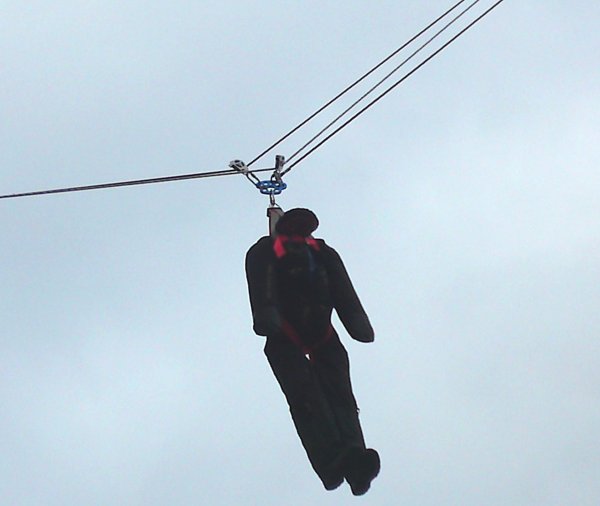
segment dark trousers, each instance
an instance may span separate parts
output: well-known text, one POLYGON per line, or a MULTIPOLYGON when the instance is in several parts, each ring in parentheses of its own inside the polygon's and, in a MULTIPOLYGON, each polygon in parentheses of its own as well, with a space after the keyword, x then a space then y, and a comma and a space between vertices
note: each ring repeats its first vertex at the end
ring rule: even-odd
POLYGON ((309 359, 288 337, 279 335, 268 337, 264 350, 271 367, 287 400, 296 429, 313 468, 326 487, 343 478, 339 466, 344 454, 351 448, 366 448, 358 416, 358 408, 351 386, 348 355, 335 331, 329 340, 311 353, 309 359))

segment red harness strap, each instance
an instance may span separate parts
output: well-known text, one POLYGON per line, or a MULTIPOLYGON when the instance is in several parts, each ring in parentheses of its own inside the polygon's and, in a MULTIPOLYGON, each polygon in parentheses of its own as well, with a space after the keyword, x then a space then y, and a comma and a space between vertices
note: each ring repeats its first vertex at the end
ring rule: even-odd
POLYGON ((311 354, 320 347, 330 340, 334 332, 333 326, 329 325, 325 334, 322 339, 310 347, 305 344, 292 326, 287 320, 283 319, 282 324, 282 328, 287 337, 310 359, 312 359, 311 354))
POLYGON ((314 249, 314 250, 319 251, 320 247, 318 243, 314 238, 310 237, 305 237, 298 235, 289 236, 283 235, 278 235, 275 239, 273 245, 273 249, 276 256, 279 259, 286 255, 285 243, 288 242, 305 243, 314 249))
MULTIPOLYGON (((313 352, 328 341, 333 336, 333 328, 330 324, 323 338, 310 347, 305 344, 291 324, 287 320, 283 319, 282 326, 283 331, 290 340, 310 359, 313 352)), ((299 235, 278 235, 273 242, 273 250, 278 260, 287 254, 285 243, 289 242, 300 243, 305 243, 316 251, 320 251, 320 247, 317 241, 312 237, 306 237, 299 235)))

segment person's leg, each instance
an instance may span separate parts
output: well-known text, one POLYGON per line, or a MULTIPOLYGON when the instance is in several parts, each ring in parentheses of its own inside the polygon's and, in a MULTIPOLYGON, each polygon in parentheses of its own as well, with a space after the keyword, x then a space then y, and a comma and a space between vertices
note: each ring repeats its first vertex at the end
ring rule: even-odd
POLYGON ((319 384, 335 417, 335 421, 339 431, 343 444, 347 448, 365 448, 365 443, 358 415, 359 411, 355 397, 352 390, 350 375, 348 354, 335 333, 329 340, 311 354, 313 367, 318 379, 319 384))
POLYGON ((324 395, 310 361, 305 357, 300 349, 286 338, 286 337, 268 337, 264 352, 287 400, 295 427, 312 466, 324 485, 329 490, 338 487, 343 481, 343 476, 333 463, 340 452, 341 440, 335 417, 324 395))
POLYGON ((342 451, 339 460, 339 468, 349 484, 354 495, 362 495, 369 490, 371 481, 379 474, 380 464, 379 455, 375 450, 366 448, 358 413, 358 409, 351 385, 348 356, 346 351, 336 334, 330 340, 311 354, 312 363, 320 385, 334 416, 342 441, 342 451))

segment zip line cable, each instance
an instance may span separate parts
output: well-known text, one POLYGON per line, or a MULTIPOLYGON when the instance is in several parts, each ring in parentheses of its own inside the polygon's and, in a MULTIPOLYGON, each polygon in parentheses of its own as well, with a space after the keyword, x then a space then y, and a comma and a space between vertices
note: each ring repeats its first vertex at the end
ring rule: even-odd
MULTIPOLYGON (((0 199, 16 198, 61 193, 73 192, 129 186, 158 183, 219 176, 225 175, 244 174, 249 181, 255 186, 261 182, 254 173, 272 170, 273 169, 242 170, 233 168, 229 170, 217 171, 146 179, 91 185, 21 193, 14 194, 0 195, 0 199)), ((426 32, 467 0, 461 0, 453 6, 405 43, 393 52, 353 83, 270 146, 245 166, 246 169, 256 162, 324 110, 360 83, 406 47, 426 32)))
POLYGON ((249 167, 284 141, 319 114, 356 86, 409 45, 466 1, 467 0, 461 0, 453 6, 406 42, 368 71, 358 79, 333 98, 280 138, 253 159, 246 165, 249 167))
POLYGON ((375 104, 407 79, 445 49, 457 39, 476 24, 505 0, 499 0, 455 35, 428 57, 374 99, 347 120, 297 160, 279 174, 282 176, 286 174, 329 140, 375 104))
MULTIPOLYGON (((135 180, 45 190, 12 194, 0 195, 0 199, 4 199, 72 192, 140 185, 242 174, 263 192, 258 184, 262 183, 254 173, 273 171, 273 168, 266 168, 249 170, 250 165, 270 151, 349 91, 407 46, 449 14, 467 0, 461 0, 403 45, 392 53, 360 78, 295 127, 246 165, 236 160, 230 163, 230 169, 135 180)), ((503 0, 498 1, 459 32, 423 61, 364 107, 347 120, 283 171, 279 171, 279 166, 275 168, 280 185, 282 177, 340 131, 407 79, 498 6, 503 0)), ((361 101, 446 29, 475 5, 479 0, 472 4, 442 29, 366 94, 362 97, 293 155, 295 157, 328 129, 351 109, 361 101)))
POLYGON ((286 162, 289 162, 302 152, 330 128, 371 94, 406 64, 410 61, 460 19, 481 0, 476 0, 455 17, 404 60, 360 97, 315 135, 305 144, 286 159, 286 162))
MULTIPOLYGON (((133 180, 100 184, 39 191, 4 195, 0 195, 0 199, 16 198, 23 197, 62 193, 73 192, 129 186, 169 182, 232 175, 238 175, 242 173, 238 170, 232 169, 170 176, 144 179, 133 180)), ((250 174, 261 172, 272 171, 274 168, 263 168, 249 171, 250 174)))

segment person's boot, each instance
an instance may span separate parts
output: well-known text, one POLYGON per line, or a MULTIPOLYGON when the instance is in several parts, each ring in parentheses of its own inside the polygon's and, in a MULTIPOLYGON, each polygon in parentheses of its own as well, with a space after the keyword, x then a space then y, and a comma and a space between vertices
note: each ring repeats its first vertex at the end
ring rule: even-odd
POLYGON ((342 485, 344 481, 344 477, 342 476, 333 476, 329 477, 321 477, 321 479, 325 489, 328 491, 331 491, 336 489, 341 485, 342 485))
POLYGON ((344 476, 350 487, 353 495, 358 496, 365 494, 369 490, 372 480, 379 474, 380 468, 380 459, 378 453, 373 449, 365 449, 355 448, 349 454, 346 460, 344 476))
POLYGON ((336 489, 343 484, 345 479, 344 472, 347 453, 346 451, 341 451, 338 455, 329 465, 329 466, 320 473, 320 478, 326 490, 331 491, 336 489))

